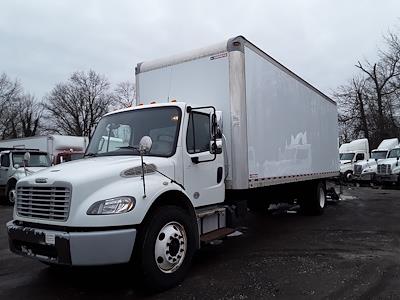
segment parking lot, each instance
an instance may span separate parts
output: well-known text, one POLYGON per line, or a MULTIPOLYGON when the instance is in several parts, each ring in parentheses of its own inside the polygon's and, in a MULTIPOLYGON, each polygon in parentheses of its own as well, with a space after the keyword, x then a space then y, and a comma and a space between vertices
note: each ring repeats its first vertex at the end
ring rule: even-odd
POLYGON ((53 270, 34 260, 17 256, 9 252, 5 224, 12 216, 12 209, 3 205, 0 209, 0 299, 68 299, 73 298, 92 299, 105 298, 114 299, 123 298, 130 299, 147 298, 162 299, 166 298, 191 299, 216 298, 239 299, 264 298, 359 298, 397 298, 400 293, 400 258, 399 225, 400 191, 394 190, 351 187, 344 190, 343 200, 329 205, 322 217, 308 217, 292 213, 285 213, 261 216, 249 215, 243 234, 206 247, 197 253, 190 272, 185 281, 177 287, 161 294, 149 296, 142 293, 135 285, 128 266, 53 270))

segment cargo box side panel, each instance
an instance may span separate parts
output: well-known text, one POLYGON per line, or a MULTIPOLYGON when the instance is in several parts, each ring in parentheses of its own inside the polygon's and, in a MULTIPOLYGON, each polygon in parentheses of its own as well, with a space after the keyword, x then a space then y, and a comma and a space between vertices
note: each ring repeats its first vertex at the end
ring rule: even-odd
MULTIPOLYGON (((229 64, 227 51, 216 54, 176 64, 154 69, 137 74, 138 96, 139 103, 148 104, 152 101, 163 103, 173 100, 181 101, 193 106, 201 106, 214 105, 216 109, 223 112, 223 132, 226 137, 228 157, 227 164, 231 165, 230 151, 231 147, 231 132, 230 119, 231 117, 229 95, 229 64)), ((227 179, 230 180, 231 176, 229 173, 227 179)), ((228 170, 232 169, 229 166, 228 170)))
POLYGON ((337 111, 336 104, 286 70, 249 48, 245 47, 246 104, 247 110, 249 182, 250 187, 256 187, 332 176, 337 174, 339 166, 338 157, 338 140, 337 111))

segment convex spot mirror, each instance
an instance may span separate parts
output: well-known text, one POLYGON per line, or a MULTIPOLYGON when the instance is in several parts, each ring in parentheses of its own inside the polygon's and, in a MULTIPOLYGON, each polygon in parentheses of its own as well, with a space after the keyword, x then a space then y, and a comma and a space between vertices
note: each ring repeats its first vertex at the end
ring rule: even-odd
POLYGON ((221 139, 217 139, 214 143, 213 139, 210 143, 210 153, 215 154, 221 154, 222 152, 223 144, 221 139))
POLYGON ((20 167, 20 165, 19 164, 15 164, 14 167, 15 169, 19 169, 20 167))
POLYGON ((23 159, 25 163, 28 163, 30 160, 31 156, 29 152, 25 152, 23 159))
POLYGON ((140 141, 139 146, 139 151, 144 154, 149 153, 151 149, 152 145, 152 141, 151 137, 147 136, 143 136, 140 141))

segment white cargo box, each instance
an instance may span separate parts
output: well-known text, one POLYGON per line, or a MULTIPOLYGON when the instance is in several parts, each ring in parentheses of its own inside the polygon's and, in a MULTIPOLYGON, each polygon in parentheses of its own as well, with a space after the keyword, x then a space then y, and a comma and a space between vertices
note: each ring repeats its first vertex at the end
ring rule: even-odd
POLYGON ((272 58, 243 37, 237 37, 220 44, 173 57, 138 64, 136 68, 137 103, 164 102, 175 100, 185 102, 193 106, 213 105, 223 113, 223 131, 227 141, 228 163, 227 189, 243 189, 336 176, 339 170, 337 110, 335 102, 272 58))

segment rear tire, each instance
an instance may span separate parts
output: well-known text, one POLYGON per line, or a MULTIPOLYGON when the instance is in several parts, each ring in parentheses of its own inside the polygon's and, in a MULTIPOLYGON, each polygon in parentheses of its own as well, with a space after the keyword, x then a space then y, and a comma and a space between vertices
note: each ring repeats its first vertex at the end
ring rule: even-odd
POLYGON ((303 214, 308 215, 322 215, 326 204, 326 195, 325 182, 321 181, 316 182, 310 182, 306 187, 305 185, 305 190, 300 203, 301 210, 303 214))
POLYGON ((139 277, 147 289, 154 291, 160 291, 168 289, 177 285, 183 280, 191 264, 192 259, 196 249, 196 239, 197 229, 196 224, 188 214, 181 208, 174 206, 164 206, 157 209, 145 222, 137 242, 136 254, 133 258, 133 263, 138 267, 139 277))

